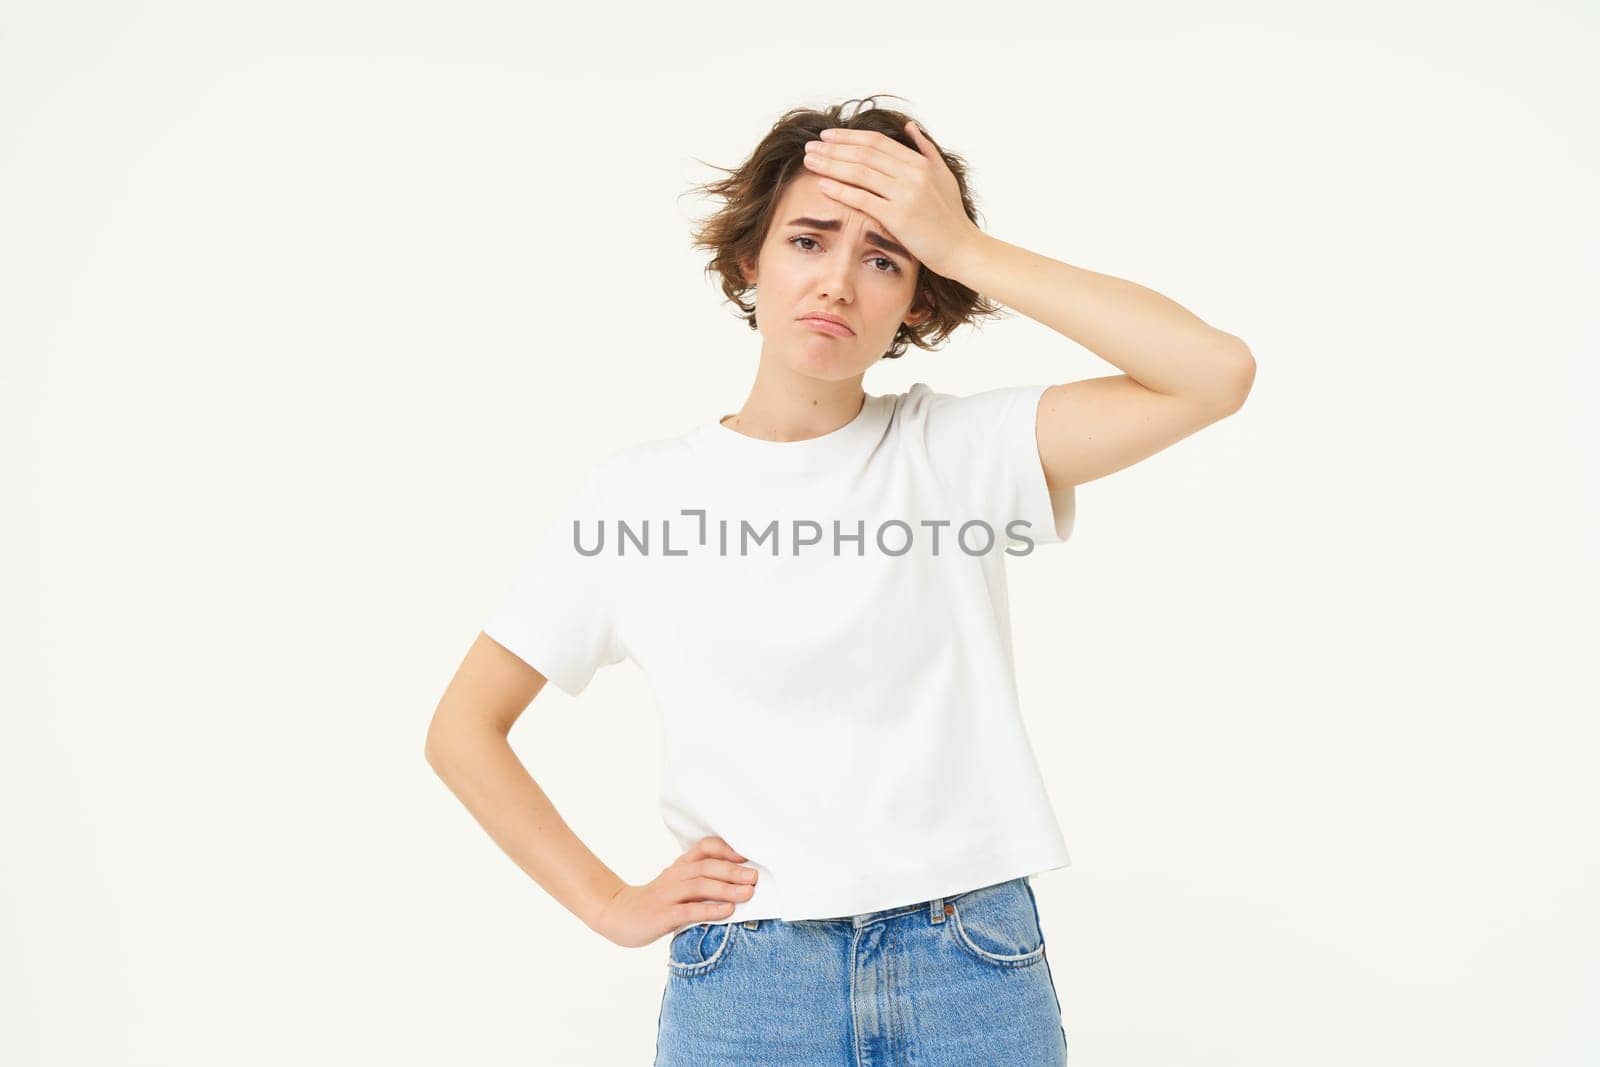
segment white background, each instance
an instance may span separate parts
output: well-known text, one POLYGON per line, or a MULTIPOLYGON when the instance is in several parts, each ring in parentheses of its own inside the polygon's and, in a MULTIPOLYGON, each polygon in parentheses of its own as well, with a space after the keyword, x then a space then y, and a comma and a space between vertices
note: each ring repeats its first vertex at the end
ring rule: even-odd
MULTIPOLYGON (((1154 288, 1251 345, 1259 375, 1241 412, 1137 466, 1081 487, 1072 541, 1009 564, 1024 711, 1074 862, 1035 881, 1075 1066, 1594 1063, 1597 965, 1595 723, 1597 482, 1595 14, 1587 4, 1295 5, 652 7, 321 3, 5 5, 0 33, 4 709, 0 1061, 18 1064, 648 1064, 653 1051, 667 943, 623 950, 585 928, 504 857, 423 761, 424 730, 447 681, 540 527, 607 450, 708 422, 743 403, 759 346, 688 247, 694 183, 740 161, 782 111, 882 92, 968 161, 985 229, 1008 242, 1154 288)), ((654 808, 660 736, 647 678, 624 661, 575 701, 547 686, 511 738, 579 835, 629 881, 648 881, 677 853, 654 808)), ((1088 350, 1019 314, 869 372, 873 394, 925 381, 948 393, 1117 372, 1088 350)))

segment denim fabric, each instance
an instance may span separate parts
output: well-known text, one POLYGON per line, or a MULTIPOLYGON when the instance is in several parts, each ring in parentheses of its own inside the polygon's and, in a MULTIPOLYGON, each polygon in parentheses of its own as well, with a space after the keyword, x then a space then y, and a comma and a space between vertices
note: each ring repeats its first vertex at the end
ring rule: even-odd
POLYGON ((667 976, 658 1023, 655 1067, 780 1067, 885 1067, 912 1063, 921 1067, 1061 1067, 1067 1063, 1067 1042, 1032 888, 1027 876, 923 902, 848 917, 799 920, 756 919, 737 923, 700 923, 678 932, 668 943, 667 976))

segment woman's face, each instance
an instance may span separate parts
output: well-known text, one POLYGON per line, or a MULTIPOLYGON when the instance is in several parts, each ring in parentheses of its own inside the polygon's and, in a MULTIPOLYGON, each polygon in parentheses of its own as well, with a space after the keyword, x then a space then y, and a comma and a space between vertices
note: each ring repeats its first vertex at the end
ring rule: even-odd
POLYGON ((827 380, 843 380, 861 375, 887 351, 903 321, 914 325, 928 317, 925 310, 910 312, 920 266, 875 219, 820 192, 818 175, 807 172, 795 176, 782 195, 755 267, 744 265, 747 280, 756 286, 756 320, 763 337, 763 358, 775 358, 795 372, 827 380), (802 320, 814 312, 825 312, 842 319, 852 332, 839 337, 802 320))

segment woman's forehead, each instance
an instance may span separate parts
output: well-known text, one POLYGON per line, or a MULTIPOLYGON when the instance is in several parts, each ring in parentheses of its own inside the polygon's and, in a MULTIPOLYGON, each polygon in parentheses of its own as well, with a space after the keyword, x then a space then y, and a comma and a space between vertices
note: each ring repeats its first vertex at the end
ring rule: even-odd
MULTIPOLYGON (((795 178, 780 199, 777 212, 781 225, 787 225, 790 220, 801 217, 826 221, 838 221, 845 227, 867 226, 889 235, 887 229, 873 216, 827 196, 820 189, 820 177, 808 173, 795 178)), ((822 228, 838 229, 831 226, 822 228)))

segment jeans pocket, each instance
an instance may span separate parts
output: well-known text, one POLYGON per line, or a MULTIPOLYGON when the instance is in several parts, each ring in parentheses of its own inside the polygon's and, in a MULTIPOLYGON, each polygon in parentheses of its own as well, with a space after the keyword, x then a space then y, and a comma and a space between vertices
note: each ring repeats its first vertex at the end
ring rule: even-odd
POLYGON ((697 977, 714 971, 727 956, 730 944, 735 936, 736 923, 697 923, 679 932, 669 941, 668 962, 670 974, 680 977, 697 977))
POLYGON ((998 967, 1021 967, 1037 963, 1043 959, 1045 948, 1044 937, 1028 886, 1023 878, 962 893, 950 902, 947 924, 951 935, 965 952, 984 963, 998 967))

